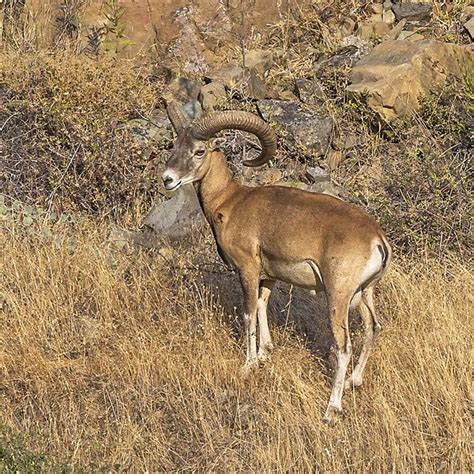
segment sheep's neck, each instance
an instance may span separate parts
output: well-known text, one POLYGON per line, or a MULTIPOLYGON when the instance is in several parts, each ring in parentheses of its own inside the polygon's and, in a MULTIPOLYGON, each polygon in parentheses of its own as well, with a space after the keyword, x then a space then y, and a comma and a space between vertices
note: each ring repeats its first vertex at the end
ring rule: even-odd
POLYGON ((224 207, 229 198, 242 186, 234 180, 224 158, 223 153, 216 153, 211 158, 209 169, 205 175, 200 181, 196 183, 196 189, 201 206, 208 220, 212 226, 213 217, 224 207))

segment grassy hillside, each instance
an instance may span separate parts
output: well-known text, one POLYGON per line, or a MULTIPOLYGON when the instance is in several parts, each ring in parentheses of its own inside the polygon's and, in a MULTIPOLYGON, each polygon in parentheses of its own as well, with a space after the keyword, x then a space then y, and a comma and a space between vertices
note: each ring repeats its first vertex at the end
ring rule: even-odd
MULTIPOLYGON (((270 301, 270 324, 276 347, 269 360, 247 378, 240 375, 245 353, 242 331, 242 297, 238 278, 219 260, 209 230, 197 231, 180 243, 152 250, 112 245, 110 235, 117 224, 135 230, 153 204, 164 197, 158 181, 170 143, 169 137, 143 146, 126 127, 130 120, 148 120, 162 109, 168 71, 157 58, 131 61, 58 43, 46 51, 30 38, 31 19, 24 20, 22 42, 0 53, 0 417, 0 472, 223 471, 274 472, 472 472, 472 293, 472 199, 471 120, 473 87, 467 64, 465 77, 424 99, 415 117, 381 125, 365 105, 346 96, 349 68, 333 68, 318 77, 326 99, 314 109, 335 121, 334 149, 338 152, 348 136, 356 142, 334 169, 326 162, 288 144, 281 136, 274 164, 289 183, 301 181, 306 166, 321 165, 330 171, 332 180, 380 221, 394 247, 393 265, 377 289, 376 302, 383 328, 366 371, 362 388, 344 393, 345 416, 332 428, 321 421, 330 391, 334 355, 324 299, 280 283, 270 301)), ((299 8, 271 28, 268 37, 249 39, 247 46, 276 50, 275 65, 265 78, 277 91, 291 94, 296 78, 313 77, 315 60, 338 51, 338 40, 326 26, 325 19, 356 15, 361 22, 369 10, 338 1, 326 6, 312 2, 309 15, 299 8)), ((443 10, 437 1, 430 28, 435 39, 467 42, 460 20, 465 3, 457 0, 443 10)), ((255 111, 255 103, 237 88, 224 106, 255 111)), ((362 346, 362 328, 356 313, 351 320, 355 357, 362 346)), ((240 62, 241 43, 236 42, 220 59, 240 62)), ((81 2, 63 2, 77 9, 81 2)), ((228 146, 239 150, 238 139, 228 146)))
MULTIPOLYGON (((346 417, 333 429, 320 421, 330 388, 326 361, 319 356, 327 350, 327 329, 324 305, 315 304, 302 292, 294 292, 288 300, 287 288, 281 288, 272 305, 271 326, 278 346, 270 362, 247 379, 239 376, 244 352, 239 335, 238 309, 240 293, 235 276, 228 273, 211 274, 202 262, 212 250, 209 238, 194 236, 191 249, 168 250, 165 258, 138 252, 128 255, 111 253, 103 244, 103 230, 89 221, 72 228, 64 224, 55 233, 75 240, 75 250, 14 227, 1 231, 2 303, 3 322, 0 329, 2 424, 21 436, 30 452, 42 454, 54 465, 69 465, 84 469, 185 470, 309 470, 316 465, 321 471, 345 469, 410 471, 433 470, 466 472, 472 468, 468 446, 470 437, 471 308, 472 280, 462 264, 454 261, 449 267, 429 260, 405 267, 397 263, 382 284, 377 298, 384 329, 368 367, 365 385, 359 391, 345 394, 346 417)), ((356 348, 360 348, 359 325, 354 324, 356 348)), ((5 465, 14 469, 15 463, 7 460, 5 465)))

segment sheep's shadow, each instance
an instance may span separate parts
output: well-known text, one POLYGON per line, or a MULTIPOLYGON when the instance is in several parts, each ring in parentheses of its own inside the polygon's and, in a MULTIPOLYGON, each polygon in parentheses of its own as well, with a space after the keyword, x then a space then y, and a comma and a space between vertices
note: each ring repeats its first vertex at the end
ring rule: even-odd
MULTIPOLYGON (((315 356, 326 361, 328 360, 333 339, 327 314, 326 298, 323 292, 313 296, 309 291, 278 282, 271 294, 268 309, 268 317, 270 329, 277 327, 290 330, 304 342, 306 348, 315 356)), ((202 274, 204 283, 217 299, 228 315, 233 315, 228 322, 231 327, 231 333, 240 338, 243 328, 243 324, 240 316, 243 312, 243 297, 239 279, 236 273, 228 271, 222 271, 204 270, 202 274)))

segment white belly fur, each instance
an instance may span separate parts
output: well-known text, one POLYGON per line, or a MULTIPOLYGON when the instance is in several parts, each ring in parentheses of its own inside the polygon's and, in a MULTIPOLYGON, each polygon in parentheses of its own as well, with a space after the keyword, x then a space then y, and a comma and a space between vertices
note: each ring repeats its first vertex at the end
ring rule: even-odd
POLYGON ((322 282, 321 274, 317 265, 311 261, 294 262, 274 261, 264 260, 264 272, 266 277, 273 279, 277 279, 293 285, 308 289, 320 291, 324 288, 322 282))

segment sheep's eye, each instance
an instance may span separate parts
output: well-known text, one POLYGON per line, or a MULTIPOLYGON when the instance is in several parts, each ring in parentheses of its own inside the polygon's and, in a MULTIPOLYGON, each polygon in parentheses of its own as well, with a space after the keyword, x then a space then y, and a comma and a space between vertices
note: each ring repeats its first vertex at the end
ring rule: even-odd
POLYGON ((196 150, 194 154, 196 157, 201 158, 204 156, 205 152, 205 150, 203 149, 198 149, 200 150, 196 150))

